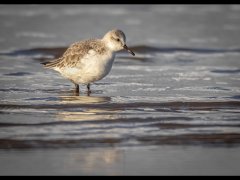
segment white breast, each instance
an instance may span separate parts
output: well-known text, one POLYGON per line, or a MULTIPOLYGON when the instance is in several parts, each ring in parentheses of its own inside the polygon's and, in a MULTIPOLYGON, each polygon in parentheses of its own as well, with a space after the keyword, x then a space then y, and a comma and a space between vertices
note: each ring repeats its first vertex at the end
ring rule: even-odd
POLYGON ((94 51, 95 50, 90 50, 87 55, 82 58, 79 62, 76 67, 71 67, 65 68, 60 72, 62 75, 78 84, 84 84, 91 83, 95 81, 97 81, 105 77, 110 71, 115 57, 115 53, 109 52, 108 52, 104 54, 99 54, 94 51))

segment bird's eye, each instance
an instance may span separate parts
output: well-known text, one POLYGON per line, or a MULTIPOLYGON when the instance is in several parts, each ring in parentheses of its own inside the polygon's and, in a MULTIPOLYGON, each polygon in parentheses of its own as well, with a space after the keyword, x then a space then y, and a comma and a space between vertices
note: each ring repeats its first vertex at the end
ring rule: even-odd
POLYGON ((119 37, 118 39, 117 37, 117 41, 120 41, 119 37))

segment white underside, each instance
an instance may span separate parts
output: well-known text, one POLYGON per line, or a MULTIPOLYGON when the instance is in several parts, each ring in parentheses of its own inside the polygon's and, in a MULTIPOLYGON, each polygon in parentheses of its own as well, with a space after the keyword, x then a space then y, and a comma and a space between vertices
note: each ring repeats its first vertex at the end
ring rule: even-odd
POLYGON ((80 60, 76 67, 70 67, 64 68, 58 69, 60 68, 55 68, 55 70, 59 72, 66 78, 78 84, 86 84, 94 82, 100 80, 106 76, 110 71, 115 57, 115 53, 109 52, 104 54, 98 55, 95 51, 91 50, 89 53, 80 60))

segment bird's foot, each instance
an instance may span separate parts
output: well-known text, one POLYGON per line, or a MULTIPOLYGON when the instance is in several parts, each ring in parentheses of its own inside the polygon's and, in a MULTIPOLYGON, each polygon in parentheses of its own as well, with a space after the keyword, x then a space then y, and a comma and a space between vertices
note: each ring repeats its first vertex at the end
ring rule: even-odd
POLYGON ((90 90, 89 91, 88 89, 87 94, 89 97, 92 92, 91 90, 90 90))
POLYGON ((80 92, 75 90, 73 92, 74 97, 75 96, 79 96, 80 94, 80 92))
POLYGON ((89 97, 91 93, 92 93, 90 89, 90 84, 87 84, 87 94, 89 97))
POLYGON ((79 96, 79 85, 77 84, 75 84, 74 94, 75 96, 79 96))

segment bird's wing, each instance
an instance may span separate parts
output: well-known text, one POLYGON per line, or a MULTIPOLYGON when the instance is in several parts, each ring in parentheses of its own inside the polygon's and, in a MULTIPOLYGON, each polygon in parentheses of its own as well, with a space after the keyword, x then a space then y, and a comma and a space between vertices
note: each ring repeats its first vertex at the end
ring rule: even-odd
POLYGON ((71 45, 65 52, 62 57, 59 58, 48 62, 42 63, 46 68, 53 68, 53 69, 57 67, 59 68, 66 67, 74 67, 82 60, 80 59, 85 59, 89 58, 95 54, 98 50, 96 45, 98 42, 98 44, 100 43, 95 40, 87 40, 83 41, 77 42, 71 45))

